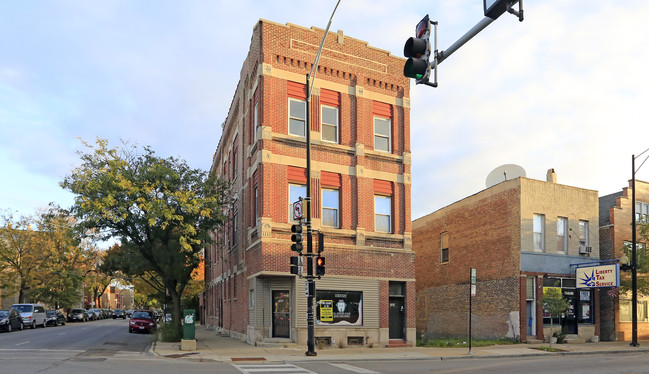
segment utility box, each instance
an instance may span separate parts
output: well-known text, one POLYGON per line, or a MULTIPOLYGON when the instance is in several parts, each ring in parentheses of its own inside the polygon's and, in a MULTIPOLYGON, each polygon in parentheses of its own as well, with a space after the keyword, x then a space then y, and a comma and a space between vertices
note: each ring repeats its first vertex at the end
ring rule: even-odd
POLYGON ((195 340, 195 328, 196 310, 192 309, 188 309, 183 311, 183 340, 195 340))

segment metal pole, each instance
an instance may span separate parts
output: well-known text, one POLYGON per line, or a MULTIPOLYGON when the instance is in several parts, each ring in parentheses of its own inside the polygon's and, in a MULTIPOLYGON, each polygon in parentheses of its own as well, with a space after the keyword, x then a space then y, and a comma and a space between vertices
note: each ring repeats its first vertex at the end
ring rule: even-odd
POLYGON ((639 346, 637 332, 637 273, 636 232, 636 211, 635 170, 635 155, 632 155, 632 228, 632 281, 632 340, 630 344, 632 346, 639 346))
POLYGON ((307 349, 306 356, 316 356, 314 340, 314 312, 313 308, 314 300, 314 296, 310 291, 315 288, 312 284, 314 283, 313 275, 312 256, 312 234, 311 211, 311 159, 310 114, 310 94, 308 89, 310 78, 307 74, 306 81, 307 92, 306 109, 306 175, 307 179, 306 186, 306 221, 307 231, 306 235, 307 243, 307 251, 306 255, 307 267, 307 288, 309 292, 307 298, 307 349))
POLYGON ((453 44, 448 48, 438 53, 437 64, 438 65, 472 38, 484 29, 491 23, 495 20, 486 16, 477 24, 460 38, 453 44))
POLYGON ((468 336, 469 345, 468 354, 471 355, 472 341, 472 287, 473 285, 470 281, 469 294, 469 338, 468 336))

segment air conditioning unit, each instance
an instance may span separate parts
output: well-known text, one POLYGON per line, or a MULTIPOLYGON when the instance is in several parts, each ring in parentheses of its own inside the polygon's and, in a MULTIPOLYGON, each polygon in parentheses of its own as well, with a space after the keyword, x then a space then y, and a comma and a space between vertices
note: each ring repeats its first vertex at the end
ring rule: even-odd
POLYGON ((592 252, 592 248, 591 246, 579 245, 579 253, 582 254, 589 254, 592 252))

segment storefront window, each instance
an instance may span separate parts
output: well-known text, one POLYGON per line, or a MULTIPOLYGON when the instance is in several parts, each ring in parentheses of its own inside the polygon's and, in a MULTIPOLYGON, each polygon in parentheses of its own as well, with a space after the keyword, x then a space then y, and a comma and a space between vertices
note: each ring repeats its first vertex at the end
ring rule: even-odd
POLYGON ((316 306, 315 317, 317 325, 361 326, 363 323, 362 318, 363 312, 362 305, 363 293, 360 291, 342 291, 316 290, 316 306))

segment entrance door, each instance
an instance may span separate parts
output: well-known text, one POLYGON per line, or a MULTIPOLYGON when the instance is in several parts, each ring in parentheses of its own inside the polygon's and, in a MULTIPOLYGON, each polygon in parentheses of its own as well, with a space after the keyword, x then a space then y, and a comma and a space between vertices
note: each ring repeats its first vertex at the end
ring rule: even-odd
POLYGON ((563 289, 563 295, 567 300, 569 305, 567 310, 565 314, 565 321, 564 321, 567 334, 578 334, 576 308, 577 302, 576 297, 576 293, 574 289, 563 289))
POLYGON ((404 339, 404 319, 405 315, 404 298, 402 297, 389 297, 389 339, 404 339))
POLYGON ((535 303, 533 300, 531 301, 528 300, 526 304, 527 304, 526 310, 527 312, 527 335, 530 336, 536 336, 536 314, 535 303))
POLYGON ((273 290, 272 293, 273 306, 272 329, 272 336, 278 338, 290 338, 290 304, 289 291, 285 290, 273 290))

